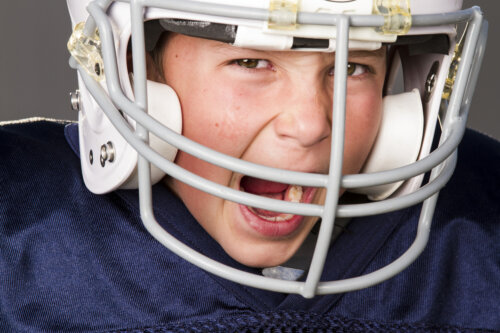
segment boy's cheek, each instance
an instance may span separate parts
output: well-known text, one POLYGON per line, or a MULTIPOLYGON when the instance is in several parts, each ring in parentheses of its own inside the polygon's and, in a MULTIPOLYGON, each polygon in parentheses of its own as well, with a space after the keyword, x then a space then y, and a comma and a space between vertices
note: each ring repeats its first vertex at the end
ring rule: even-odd
POLYGON ((377 134, 382 115, 382 98, 374 96, 372 98, 358 99, 356 102, 349 102, 346 117, 345 139, 344 160, 344 174, 358 173, 368 156, 377 134))

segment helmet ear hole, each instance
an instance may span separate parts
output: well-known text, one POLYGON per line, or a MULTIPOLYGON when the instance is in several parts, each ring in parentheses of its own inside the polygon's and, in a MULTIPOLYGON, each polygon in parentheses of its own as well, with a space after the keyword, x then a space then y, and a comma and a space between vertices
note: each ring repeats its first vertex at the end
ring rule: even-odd
POLYGON ((384 96, 393 95, 399 94, 405 91, 404 86, 404 82, 403 69, 401 57, 399 51, 398 47, 391 47, 388 52, 388 68, 385 80, 384 87, 384 96))
MULTIPOLYGON (((410 92, 386 96, 383 101, 383 111, 382 120, 377 137, 367 160, 361 172, 364 173, 373 173, 393 169, 407 165, 416 161, 421 147, 423 134, 424 118, 422 103, 418 89, 415 89, 410 92)), ((370 200, 381 200, 387 198, 397 190, 401 185, 403 181, 393 183, 350 190, 351 192, 367 195, 370 200)))

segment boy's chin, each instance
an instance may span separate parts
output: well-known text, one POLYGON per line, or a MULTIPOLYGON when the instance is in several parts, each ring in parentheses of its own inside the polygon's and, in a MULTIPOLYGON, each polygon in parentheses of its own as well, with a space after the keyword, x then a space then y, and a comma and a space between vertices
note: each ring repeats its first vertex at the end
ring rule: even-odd
POLYGON ((261 268, 278 266, 288 261, 298 250, 304 241, 312 227, 307 227, 299 233, 285 239, 257 239, 250 237, 250 239, 243 239, 233 242, 220 243, 228 255, 238 262, 248 267, 261 268))
POLYGON ((287 261, 292 257, 294 253, 288 254, 276 255, 278 254, 263 253, 262 255, 256 254, 258 255, 250 255, 239 253, 231 253, 228 251, 227 253, 235 260, 241 264, 249 267, 258 268, 262 268, 279 266, 287 261))

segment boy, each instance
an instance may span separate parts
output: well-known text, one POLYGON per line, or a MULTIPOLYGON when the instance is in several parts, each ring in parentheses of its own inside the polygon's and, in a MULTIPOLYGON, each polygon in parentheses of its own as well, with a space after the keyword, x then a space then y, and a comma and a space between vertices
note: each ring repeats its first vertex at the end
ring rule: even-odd
MULTIPOLYGON (((382 98, 389 93, 392 71, 386 64, 398 57, 415 62, 424 50, 444 64, 451 45, 445 28, 434 34, 441 37, 398 39, 397 46, 388 51, 385 38, 353 33, 349 57, 342 45, 344 17, 337 20, 337 39, 309 38, 307 31, 290 39, 272 39, 272 44, 281 40, 303 51, 270 51, 273 46, 260 34, 255 48, 240 47, 253 43, 252 39, 241 41, 246 26, 178 17, 154 20, 145 35, 152 39, 152 53, 144 58, 144 46, 136 39, 142 25, 142 7, 132 3, 132 17, 140 13, 141 25, 133 25, 131 52, 125 42, 107 47, 113 32, 118 40, 128 39, 126 22, 120 22, 129 6, 105 1, 90 3, 89 12, 100 27, 97 35, 89 22, 71 41, 72 65, 79 69, 81 99, 74 100, 82 112, 78 129, 73 124, 65 127, 66 140, 80 157, 85 185, 95 193, 111 192, 98 197, 84 189, 77 164, 55 124, 7 126, 1 134, 5 138, 3 184, 8 174, 6 204, 2 207, 4 263, 1 264, 9 288, 2 288, 2 326, 13 331, 27 330, 102 331, 102 330, 145 331, 209 330, 261 330, 273 327, 288 330, 430 330, 444 327, 465 330, 498 328, 498 290, 493 287, 497 276, 488 270, 498 268, 496 187, 482 178, 487 173, 495 177, 496 169, 470 175, 470 169, 458 169, 459 177, 477 178, 469 185, 469 191, 481 187, 481 217, 474 217, 476 207, 466 211, 460 205, 464 197, 455 195, 453 182, 437 214, 435 241, 429 251, 402 274, 375 287, 346 294, 336 294, 336 284, 310 284, 310 276, 315 274, 316 247, 329 253, 320 281, 339 280, 370 273, 398 258, 407 249, 416 225, 419 206, 391 213, 339 222, 347 231, 339 235, 333 229, 332 215, 341 194, 343 203, 368 204, 366 199, 345 194, 345 189, 332 183, 339 176, 359 173, 382 159, 375 151, 401 156, 407 149, 414 155, 432 140, 433 131, 422 133, 424 124, 418 115, 432 118, 432 112, 420 106, 420 98, 430 105, 442 95, 434 91, 449 69, 433 70, 434 58, 422 94, 408 92, 397 101, 409 104, 395 109, 398 116, 408 110, 410 122, 397 122, 391 117, 392 126, 405 129, 400 139, 389 133, 389 140, 403 146, 400 152, 389 149, 386 142, 379 149, 391 109, 382 98), (169 175, 153 188, 155 218, 148 209, 148 189, 140 184, 149 179, 149 167, 139 159, 139 174, 134 173, 137 157, 121 136, 109 133, 121 125, 136 126, 138 137, 147 138, 141 127, 151 124, 136 116, 136 108, 147 108, 150 115, 179 132, 179 118, 182 117, 182 138, 165 131, 149 136, 152 146, 176 164, 161 162, 154 163, 169 175), (268 169, 233 163, 234 159, 222 157, 217 166, 207 156, 216 152, 249 162, 301 173, 279 172, 286 176, 274 178, 268 169), (20 163, 11 148, 15 142, 34 143, 27 162, 20 163), (160 247, 139 224, 142 218, 147 230, 171 250, 215 274, 209 274, 160 247), (309 299, 267 290, 298 292, 308 297, 324 293, 331 295, 309 299), (201 258, 169 238, 172 235, 208 258, 201 258), (343 120, 342 93, 345 95, 345 131, 339 131, 337 123, 343 120), (116 30, 111 32, 99 15, 107 13, 116 30), (443 261, 457 273, 450 278, 445 269, 435 270, 443 261), (180 149, 157 145, 155 135, 180 149), (29 192, 26 209, 19 209, 20 198, 29 192), (114 89, 119 81, 129 101, 114 89), (460 255, 458 261, 450 253, 450 243, 460 255), (204 151, 185 137, 215 151, 204 151), (467 221, 457 238, 456 226, 467 221), (481 309, 481 314, 470 312, 472 305, 481 309), (156 82, 145 83, 146 61, 149 79, 156 82), (152 38, 160 25, 161 38, 152 38), (133 89, 128 81, 133 68, 133 89), (127 55, 133 54, 133 63, 127 62, 127 55), (278 199, 279 203, 254 198, 278 199), (216 274, 244 284, 229 282, 216 274), (221 261, 225 268, 207 259, 221 261)), ((391 211, 405 194, 421 193, 390 178, 389 185, 357 191, 380 201, 393 194, 391 211)), ((474 134, 464 143, 465 155, 479 142, 499 161, 498 145, 474 134)), ((78 15, 88 18, 82 2, 69 2, 71 15, 76 24, 78 15)), ((449 115, 442 115, 445 138, 455 138, 449 115)), ((291 29, 287 9, 272 12, 286 21, 270 22, 291 29)), ((411 156, 371 173, 412 163, 411 156)), ((339 291, 359 289, 356 280, 339 291)), ((158 180, 164 175, 154 168, 151 177, 158 180)), ((134 147, 141 142, 122 133, 134 147)), ((466 46, 463 58, 470 59, 472 54, 466 46)), ((155 162, 155 154, 140 152, 155 162)), ((480 24, 473 24, 472 32, 480 30, 480 24)), ((432 200, 424 204, 424 217, 432 200)), ((367 286, 386 279, 374 278, 367 286)), ((484 166, 479 152, 476 161, 484 166)), ((157 15, 153 9, 143 15, 157 15)))

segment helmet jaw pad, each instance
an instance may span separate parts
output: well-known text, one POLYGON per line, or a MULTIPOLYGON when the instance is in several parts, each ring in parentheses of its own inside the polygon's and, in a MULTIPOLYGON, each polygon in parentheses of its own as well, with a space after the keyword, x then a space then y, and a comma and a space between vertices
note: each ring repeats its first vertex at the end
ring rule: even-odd
MULTIPOLYGON (((372 173, 394 169, 410 164, 416 161, 419 154, 422 141, 424 122, 423 107, 418 89, 415 89, 410 92, 386 96, 383 101, 383 112, 382 119, 378 134, 369 156, 361 172, 364 173, 372 173)), ((382 200, 390 196, 402 185, 403 181, 388 184, 352 189, 351 192, 367 195, 370 200, 382 200)))

